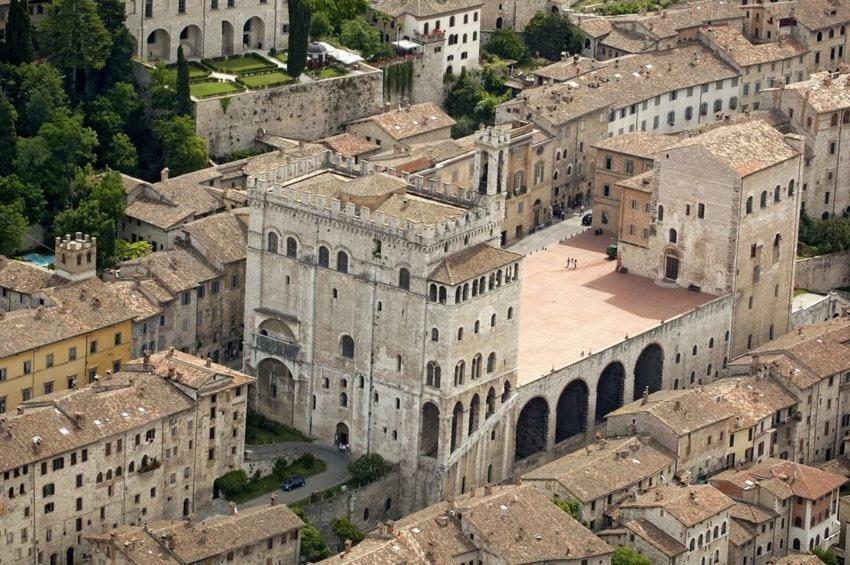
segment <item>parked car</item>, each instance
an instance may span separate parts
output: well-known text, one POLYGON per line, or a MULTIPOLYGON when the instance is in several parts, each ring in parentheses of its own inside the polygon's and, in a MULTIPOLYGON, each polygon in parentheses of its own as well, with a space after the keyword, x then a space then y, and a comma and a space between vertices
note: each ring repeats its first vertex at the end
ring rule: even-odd
POLYGON ((592 224, 592 216, 593 216, 592 212, 584 215, 581 220, 581 224, 585 226, 588 226, 592 224))
POLYGON ((282 490, 287 492, 305 486, 305 479, 300 476, 293 476, 285 481, 281 486, 282 490))

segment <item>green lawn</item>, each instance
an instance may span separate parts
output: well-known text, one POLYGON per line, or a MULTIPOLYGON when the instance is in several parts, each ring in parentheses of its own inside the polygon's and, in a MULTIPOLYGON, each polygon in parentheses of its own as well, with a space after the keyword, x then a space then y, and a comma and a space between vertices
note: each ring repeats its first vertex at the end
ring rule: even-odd
POLYGON ((222 82, 211 81, 207 82, 194 83, 190 85, 190 91, 191 95, 197 98, 203 98, 236 92, 239 90, 236 85, 230 82, 222 82))
POLYGON ((274 72, 257 75, 239 77, 241 81, 249 88, 256 89, 271 86, 277 86, 295 81, 293 78, 281 71, 274 71, 274 72))
POLYGON ((280 51, 282 52, 278 52, 275 56, 275 58, 284 63, 286 63, 288 59, 288 52, 286 51, 280 51))
POLYGON ((275 474, 256 480, 251 480, 243 491, 236 495, 226 497, 230 500, 238 504, 269 493, 275 492, 280 489, 282 483, 287 479, 293 476, 299 475, 305 478, 315 475, 325 471, 327 466, 323 460, 317 458, 310 464, 306 463, 300 459, 296 460, 290 465, 286 467, 282 473, 275 474))
POLYGON ((288 442, 312 442, 313 439, 299 431, 284 424, 269 419, 257 412, 249 410, 246 421, 246 431, 245 442, 249 445, 253 445, 288 442))
POLYGON ((312 71, 309 73, 313 78, 318 79, 322 79, 333 78, 337 77, 344 76, 346 73, 332 66, 330 66, 325 68, 318 72, 312 71))
POLYGON ((243 56, 233 56, 227 59, 211 60, 205 60, 205 64, 210 66, 221 72, 232 74, 237 74, 267 69, 274 68, 274 64, 259 55, 253 53, 249 53, 243 56))
POLYGON ((204 66, 197 62, 192 61, 188 63, 189 71, 189 79, 195 79, 205 77, 210 74, 210 69, 204 66))

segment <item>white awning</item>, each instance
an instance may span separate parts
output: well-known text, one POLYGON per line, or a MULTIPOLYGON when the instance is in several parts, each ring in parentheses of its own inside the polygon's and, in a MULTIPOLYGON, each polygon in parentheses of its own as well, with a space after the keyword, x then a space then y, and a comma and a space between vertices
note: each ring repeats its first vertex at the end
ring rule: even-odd
POLYGON ((330 44, 323 42, 318 43, 325 48, 329 57, 346 65, 350 65, 364 60, 362 57, 352 52, 338 48, 330 44))
POLYGON ((389 42, 393 45, 401 49, 406 50, 412 50, 420 47, 420 44, 406 39, 402 39, 400 40, 389 42))

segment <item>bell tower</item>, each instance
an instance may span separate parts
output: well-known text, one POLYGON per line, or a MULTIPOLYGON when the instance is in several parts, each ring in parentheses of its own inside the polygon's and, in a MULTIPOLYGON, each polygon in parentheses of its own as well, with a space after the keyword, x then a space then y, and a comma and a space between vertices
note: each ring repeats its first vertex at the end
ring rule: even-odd
POLYGON ((507 188, 506 181, 508 161, 508 150, 510 142, 509 132, 490 126, 477 131, 475 142, 474 177, 476 181, 476 190, 480 193, 492 196, 501 193, 505 193, 507 188))

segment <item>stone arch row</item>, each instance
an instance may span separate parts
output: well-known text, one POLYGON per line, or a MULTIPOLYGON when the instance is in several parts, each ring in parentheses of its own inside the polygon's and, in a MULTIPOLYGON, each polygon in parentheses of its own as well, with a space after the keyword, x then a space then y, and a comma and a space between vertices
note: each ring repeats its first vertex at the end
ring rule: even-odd
MULTIPOLYGON (((265 23, 263 19, 257 16, 252 16, 242 26, 241 48, 237 52, 236 47, 237 37, 234 24, 226 19, 221 22, 220 31, 221 40, 219 53, 225 57, 246 49, 265 49, 265 23)), ((150 61, 162 60, 167 61, 172 61, 172 54, 171 50, 172 40, 171 34, 163 28, 157 28, 146 33, 142 55, 145 60, 150 61)), ((200 57, 207 56, 204 52, 204 33, 198 25, 190 24, 183 27, 179 35, 179 44, 183 46, 185 57, 200 57)))
MULTIPOLYGON (((572 379, 562 390, 555 406, 555 419, 554 440, 556 444, 587 431, 589 419, 589 389, 584 379, 572 379)), ((549 441, 550 402, 542 396, 535 396, 526 403, 520 412, 515 428, 515 459, 522 459, 546 449, 549 441)), ((625 401, 626 369, 621 361, 613 361, 606 366, 600 374, 597 382, 594 421, 601 422, 607 414, 621 407, 625 401)), ((653 343, 644 348, 635 363, 633 397, 629 401, 638 400, 647 390, 650 394, 661 389, 662 381, 664 352, 660 345, 653 343)))

